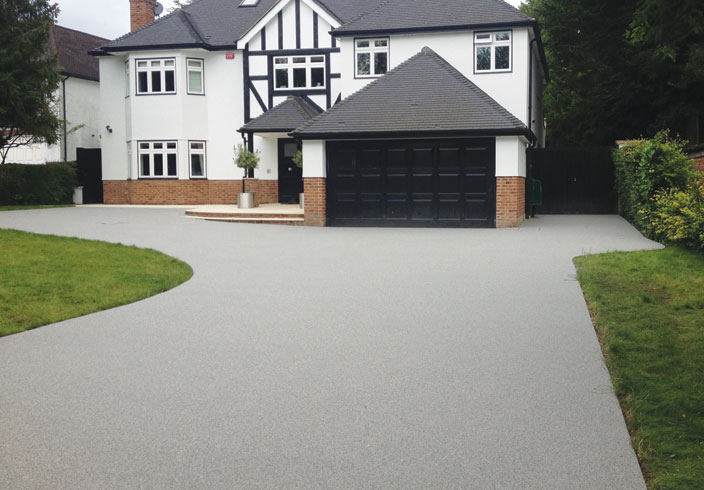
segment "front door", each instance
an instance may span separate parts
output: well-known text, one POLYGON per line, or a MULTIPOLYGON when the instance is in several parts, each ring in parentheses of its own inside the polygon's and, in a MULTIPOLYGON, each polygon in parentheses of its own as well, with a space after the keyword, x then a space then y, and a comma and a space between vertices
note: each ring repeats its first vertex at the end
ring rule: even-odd
POLYGON ((278 180, 279 202, 283 204, 294 204, 299 203, 299 193, 303 193, 303 186, 302 169, 297 167, 293 162, 293 158, 301 146, 294 139, 279 139, 278 148, 278 180))

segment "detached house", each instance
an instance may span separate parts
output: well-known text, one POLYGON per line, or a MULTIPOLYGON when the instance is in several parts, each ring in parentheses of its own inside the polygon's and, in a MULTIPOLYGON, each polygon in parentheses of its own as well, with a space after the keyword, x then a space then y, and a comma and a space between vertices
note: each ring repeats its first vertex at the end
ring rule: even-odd
POLYGON ((87 52, 109 40, 97 36, 52 24, 50 34, 49 53, 56 56, 60 71, 61 79, 58 89, 54 92, 55 101, 55 111, 61 122, 61 135, 57 144, 36 143, 11 149, 7 157, 7 162, 27 164, 43 164, 47 162, 66 161, 76 161, 76 148, 100 148, 98 125, 99 99, 99 70, 98 61, 87 52))
POLYGON ((100 59, 102 124, 112 130, 102 135, 104 194, 106 203, 235 203, 243 174, 233 163, 233 147, 242 142, 261 153, 261 163, 247 182, 258 203, 297 202, 299 192, 305 192, 305 222, 315 225, 519 226, 525 215, 526 148, 543 145, 542 90, 548 75, 537 22, 501 0, 202 0, 153 22, 154 0, 131 0, 134 31, 92 52, 100 59), (303 153, 303 170, 291 163, 299 148, 303 153))

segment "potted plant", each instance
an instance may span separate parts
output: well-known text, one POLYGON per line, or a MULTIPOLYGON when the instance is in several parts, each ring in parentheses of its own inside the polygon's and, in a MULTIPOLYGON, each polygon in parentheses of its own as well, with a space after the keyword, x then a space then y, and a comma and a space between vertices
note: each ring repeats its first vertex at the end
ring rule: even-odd
POLYGON ((236 166, 243 169, 242 191, 238 196, 238 208, 254 208, 254 192, 246 192, 245 184, 249 169, 253 169, 257 168, 260 157, 260 153, 258 150, 254 152, 250 151, 242 144, 238 144, 235 148, 235 157, 234 161, 236 166))
MULTIPOLYGON (((298 150, 294 156, 292 158, 293 163, 299 168, 302 168, 303 164, 302 150, 298 150)), ((300 208, 304 208, 304 193, 299 193, 299 204, 300 208)))

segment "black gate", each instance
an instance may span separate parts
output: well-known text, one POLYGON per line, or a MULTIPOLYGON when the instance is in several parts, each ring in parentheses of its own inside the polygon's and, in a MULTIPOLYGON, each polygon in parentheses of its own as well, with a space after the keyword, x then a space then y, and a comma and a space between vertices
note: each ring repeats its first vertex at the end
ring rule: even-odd
POLYGON ((97 149, 77 148, 77 173, 79 185, 83 187, 83 203, 88 204, 103 203, 103 188, 102 177, 101 150, 97 149))
POLYGON ((614 168, 609 147, 595 147, 593 148, 564 148, 532 149, 528 151, 528 176, 542 181, 543 204, 534 211, 538 214, 617 214, 617 194, 615 189, 614 168))

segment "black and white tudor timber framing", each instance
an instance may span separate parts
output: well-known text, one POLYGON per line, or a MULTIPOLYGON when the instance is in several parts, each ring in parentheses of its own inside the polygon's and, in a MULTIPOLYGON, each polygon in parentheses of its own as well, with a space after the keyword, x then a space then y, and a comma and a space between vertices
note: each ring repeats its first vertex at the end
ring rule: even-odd
POLYGON ((333 63, 332 58, 340 55, 340 49, 330 31, 340 25, 341 21, 313 0, 282 0, 261 18, 238 42, 238 46, 242 51, 243 61, 244 123, 248 122, 282 102, 289 96, 303 96, 322 109, 328 109, 341 97, 340 73, 331 73, 331 66, 340 64, 333 63), (324 56, 324 87, 286 88, 275 88, 275 58, 312 57, 324 56))

